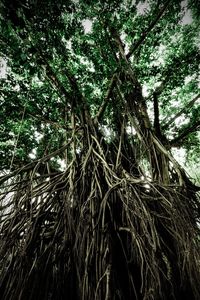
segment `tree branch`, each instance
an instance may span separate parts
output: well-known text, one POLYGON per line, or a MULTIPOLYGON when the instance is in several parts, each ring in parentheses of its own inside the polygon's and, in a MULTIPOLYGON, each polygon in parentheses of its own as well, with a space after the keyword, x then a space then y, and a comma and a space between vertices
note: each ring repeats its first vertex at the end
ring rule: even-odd
POLYGON ((108 103, 110 97, 116 82, 117 77, 116 76, 116 72, 112 77, 110 82, 109 87, 107 91, 106 95, 95 117, 94 118, 94 123, 96 124, 101 118, 104 113, 108 103))
MULTIPOLYGON (((77 80, 74 75, 70 73, 70 71, 66 69, 65 72, 72 89, 76 94, 75 93, 73 98, 70 93, 68 93, 59 80, 46 59, 40 49, 35 49, 38 50, 40 56, 45 63, 46 65, 46 69, 48 77, 52 82, 64 95, 66 99, 70 99, 71 100, 70 104, 72 109, 76 108, 81 108, 79 117, 82 124, 83 126, 86 122, 87 123, 92 127, 93 127, 92 121, 87 103, 87 102, 84 96, 81 92, 77 83, 77 80)), ((76 110, 79 111, 78 109, 76 110)))
MULTIPOLYGON (((115 30, 113 33, 113 37, 117 45, 121 55, 121 57, 125 62, 127 67, 127 71, 130 77, 132 85, 133 85, 133 89, 132 93, 129 94, 129 104, 132 103, 132 102, 134 98, 135 105, 136 103, 135 108, 137 107, 137 117, 140 123, 140 125, 143 124, 142 127, 144 124, 144 128, 148 129, 151 128, 151 123, 148 115, 147 110, 146 102, 142 94, 142 88, 131 66, 130 62, 127 58, 125 54, 123 44, 119 35, 115 30)), ((133 104, 131 104, 130 107, 131 108, 133 104)))
POLYGON ((154 113, 154 128, 156 135, 160 137, 161 135, 160 125, 159 114, 158 96, 156 92, 153 93, 153 97, 154 113))
POLYGON ((187 104, 173 117, 165 124, 162 126, 162 130, 163 128, 164 130, 170 126, 177 118, 187 111, 187 109, 188 109, 199 99, 200 95, 199 93, 195 98, 194 98, 187 104))
POLYGON ((179 136, 178 136, 169 142, 171 147, 173 147, 180 146, 180 142, 187 137, 190 133, 195 132, 199 130, 200 130, 200 122, 199 120, 196 122, 191 126, 186 127, 179 136))
POLYGON ((57 76, 48 62, 44 55, 43 55, 41 50, 34 47, 37 54, 44 63, 45 67, 46 74, 47 80, 48 78, 54 88, 56 87, 61 94, 61 95, 65 97, 65 99, 66 99, 70 98, 70 94, 63 86, 57 77, 57 76))
POLYGON ((147 36, 157 23, 162 16, 166 10, 168 6, 171 1, 171 0, 167 1, 166 1, 165 5, 162 7, 157 16, 149 26, 142 34, 142 35, 138 41, 131 46, 129 52, 126 56, 127 59, 129 59, 135 51, 143 42, 147 36))
POLYGON ((14 172, 1 176, 0 177, 0 185, 6 181, 8 180, 8 179, 20 174, 20 173, 25 172, 29 170, 34 169, 35 166, 39 164, 41 164, 45 162, 50 160, 53 156, 54 157, 65 150, 65 148, 66 150, 72 141, 72 137, 67 143, 60 148, 49 154, 26 165, 13 171, 14 172))
POLYGON ((60 123, 47 119, 41 115, 35 114, 30 112, 26 112, 26 114, 46 124, 49 124, 55 127, 56 128, 60 128, 66 130, 72 130, 72 129, 67 127, 67 126, 59 124, 60 123))

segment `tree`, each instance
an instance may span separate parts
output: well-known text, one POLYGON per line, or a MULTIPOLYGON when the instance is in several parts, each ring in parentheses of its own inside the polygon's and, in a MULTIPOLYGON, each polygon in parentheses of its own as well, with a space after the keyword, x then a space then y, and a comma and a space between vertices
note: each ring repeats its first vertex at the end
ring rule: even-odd
POLYGON ((178 1, 168 1, 164 3, 149 1, 145 4, 138 1, 49 1, 18 1, 1 2, 1 36, 0 51, 2 60, 7 67, 6 73, 1 80, 1 141, 0 145, 1 161, 1 202, 0 293, 3 299, 127 299, 200 299, 199 280, 199 189, 172 155, 172 148, 184 148, 189 158, 197 153, 199 144, 198 73, 198 7, 196 1, 189 1, 187 14, 191 13, 191 23, 185 21, 185 3, 178 1))

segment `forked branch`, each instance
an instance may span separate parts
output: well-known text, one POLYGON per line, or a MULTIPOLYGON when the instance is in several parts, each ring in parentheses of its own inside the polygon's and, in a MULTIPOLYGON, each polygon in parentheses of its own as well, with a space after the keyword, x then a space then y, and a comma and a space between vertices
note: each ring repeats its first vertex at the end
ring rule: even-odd
POLYGON ((98 122, 101 118, 104 113, 106 108, 108 104, 108 102, 110 98, 114 87, 116 82, 117 77, 116 72, 112 77, 110 82, 109 87, 106 94, 104 99, 95 117, 94 116, 94 120, 95 124, 98 123, 98 122))
POLYGON ((139 40, 135 43, 134 42, 130 48, 130 50, 126 57, 129 59, 135 51, 143 42, 146 38, 147 36, 155 26, 166 10, 168 6, 171 1, 169 0, 170 1, 166 1, 166 2, 159 12, 156 18, 152 22, 149 26, 143 33, 139 40))
POLYGON ((164 129, 167 129, 170 125, 171 124, 180 116, 184 113, 186 113, 189 108, 193 106, 196 101, 200 98, 200 94, 199 94, 194 98, 187 104, 173 117, 165 124, 161 127, 164 129))
POLYGON ((193 132, 199 131, 200 129, 200 122, 199 120, 197 121, 191 126, 186 127, 179 135, 172 140, 170 142, 171 147, 172 147, 175 146, 173 147, 179 146, 186 137, 193 132))

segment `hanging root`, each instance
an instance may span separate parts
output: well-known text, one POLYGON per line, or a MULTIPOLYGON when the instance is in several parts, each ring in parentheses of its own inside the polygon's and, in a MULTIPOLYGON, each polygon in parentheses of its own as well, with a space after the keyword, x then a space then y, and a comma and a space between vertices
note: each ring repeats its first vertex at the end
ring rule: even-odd
POLYGON ((199 246, 197 222, 194 214, 198 200, 193 194, 190 198, 177 187, 162 186, 139 178, 135 178, 126 171, 111 164, 105 156, 98 141, 93 137, 87 152, 78 161, 73 159, 64 172, 38 176, 37 169, 43 164, 44 160, 29 168, 4 178, 1 199, 0 268, 1 275, 0 286, 1 300, 22 299, 80 299, 84 300, 105 299, 179 299, 184 295, 188 295, 188 299, 200 299, 199 282, 199 246))

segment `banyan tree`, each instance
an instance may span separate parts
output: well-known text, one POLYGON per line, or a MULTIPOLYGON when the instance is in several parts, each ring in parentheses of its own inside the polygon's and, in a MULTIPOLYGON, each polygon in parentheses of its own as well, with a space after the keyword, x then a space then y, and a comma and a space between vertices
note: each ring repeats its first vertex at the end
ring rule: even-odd
POLYGON ((199 194, 199 187, 173 155, 178 149, 184 149, 188 157, 197 156, 199 143, 198 76, 199 47, 198 42, 198 7, 196 1, 149 1, 145 2, 120 0, 104 1, 33 1, 1 1, 0 32, 0 53, 2 65, 0 99, 1 108, 0 157, 0 296, 2 300, 101 300, 200 299, 199 194))

